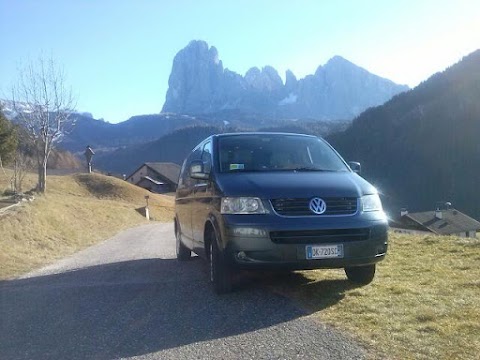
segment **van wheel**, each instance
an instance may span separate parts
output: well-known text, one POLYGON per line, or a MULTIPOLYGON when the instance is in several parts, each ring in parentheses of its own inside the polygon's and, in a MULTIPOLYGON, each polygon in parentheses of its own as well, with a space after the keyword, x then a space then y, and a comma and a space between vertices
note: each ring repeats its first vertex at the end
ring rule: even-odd
POLYGON ((209 251, 210 261, 210 280, 217 294, 222 294, 230 292, 232 288, 231 270, 229 265, 226 260, 223 252, 218 248, 216 235, 213 231, 210 240, 210 247, 209 251))
POLYGON ((178 260, 181 261, 185 261, 190 259, 191 257, 191 250, 189 249, 182 243, 181 238, 181 233, 180 229, 178 225, 175 226, 176 246, 176 255, 178 260))
POLYGON ((355 267, 346 267, 345 270, 348 279, 353 282, 364 285, 371 283, 374 278, 376 267, 375 263, 372 265, 361 266, 355 267))

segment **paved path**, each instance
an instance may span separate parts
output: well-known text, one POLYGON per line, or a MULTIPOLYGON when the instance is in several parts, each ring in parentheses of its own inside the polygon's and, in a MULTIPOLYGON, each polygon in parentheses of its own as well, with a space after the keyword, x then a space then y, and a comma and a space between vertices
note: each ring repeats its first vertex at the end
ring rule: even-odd
POLYGON ((248 282, 233 293, 221 296, 215 295, 209 285, 206 264, 197 257, 186 263, 179 263, 174 258, 173 226, 169 224, 153 224, 127 230, 113 238, 40 270, 29 274, 20 279, 0 282, 0 359, 107 359, 128 358, 151 359, 357 359, 365 357, 365 350, 343 336, 306 315, 288 299, 272 293, 261 284, 248 282))

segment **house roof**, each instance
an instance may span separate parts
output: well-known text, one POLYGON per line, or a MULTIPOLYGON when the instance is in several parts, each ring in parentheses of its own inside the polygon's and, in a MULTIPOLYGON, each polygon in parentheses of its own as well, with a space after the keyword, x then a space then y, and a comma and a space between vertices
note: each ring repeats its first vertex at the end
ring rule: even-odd
POLYGON ((435 215, 435 211, 431 211, 414 213, 410 213, 405 216, 434 233, 441 235, 455 234, 468 231, 475 231, 480 230, 480 222, 479 222, 465 214, 455 209, 449 209, 447 210, 441 210, 442 214, 442 219, 438 219, 435 215))
POLYGON ((160 175, 171 181, 173 183, 178 184, 178 181, 180 173, 181 168, 178 164, 172 163, 162 163, 152 162, 148 162, 144 164, 160 175))
POLYGON ((399 217, 388 218, 389 227, 394 228, 422 231, 429 231, 419 224, 415 222, 411 222, 401 221, 403 220, 401 216, 397 216, 399 217))
POLYGON ((143 176, 145 177, 142 177, 140 181, 142 180, 146 180, 157 185, 163 185, 165 184, 161 182, 151 178, 152 177, 147 176, 143 176))

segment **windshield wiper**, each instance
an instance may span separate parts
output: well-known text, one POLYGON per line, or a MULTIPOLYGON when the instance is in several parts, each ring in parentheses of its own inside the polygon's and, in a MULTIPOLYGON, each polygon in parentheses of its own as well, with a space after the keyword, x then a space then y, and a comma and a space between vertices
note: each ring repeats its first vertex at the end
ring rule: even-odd
POLYGON ((296 167, 298 168, 293 168, 289 170, 298 171, 331 171, 329 170, 319 168, 311 167, 296 167))

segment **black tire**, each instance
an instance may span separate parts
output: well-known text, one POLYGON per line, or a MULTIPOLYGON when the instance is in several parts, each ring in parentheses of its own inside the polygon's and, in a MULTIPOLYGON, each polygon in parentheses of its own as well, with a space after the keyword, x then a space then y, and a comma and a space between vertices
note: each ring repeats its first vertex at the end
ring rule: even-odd
POLYGON ((176 246, 176 255, 178 260, 181 261, 186 261, 190 259, 191 257, 191 250, 189 249, 182 243, 181 238, 181 234, 179 226, 176 224, 175 228, 176 246))
POLYGON ((372 282, 374 278, 376 267, 375 263, 371 265, 352 267, 346 267, 345 272, 348 279, 353 282, 364 285, 368 284, 372 282))
POLYGON ((210 247, 209 251, 210 259, 210 280, 216 293, 219 294, 223 294, 231 292, 232 288, 232 282, 231 269, 228 263, 225 258, 224 253, 218 248, 217 239, 215 233, 212 233, 210 239, 210 247))

